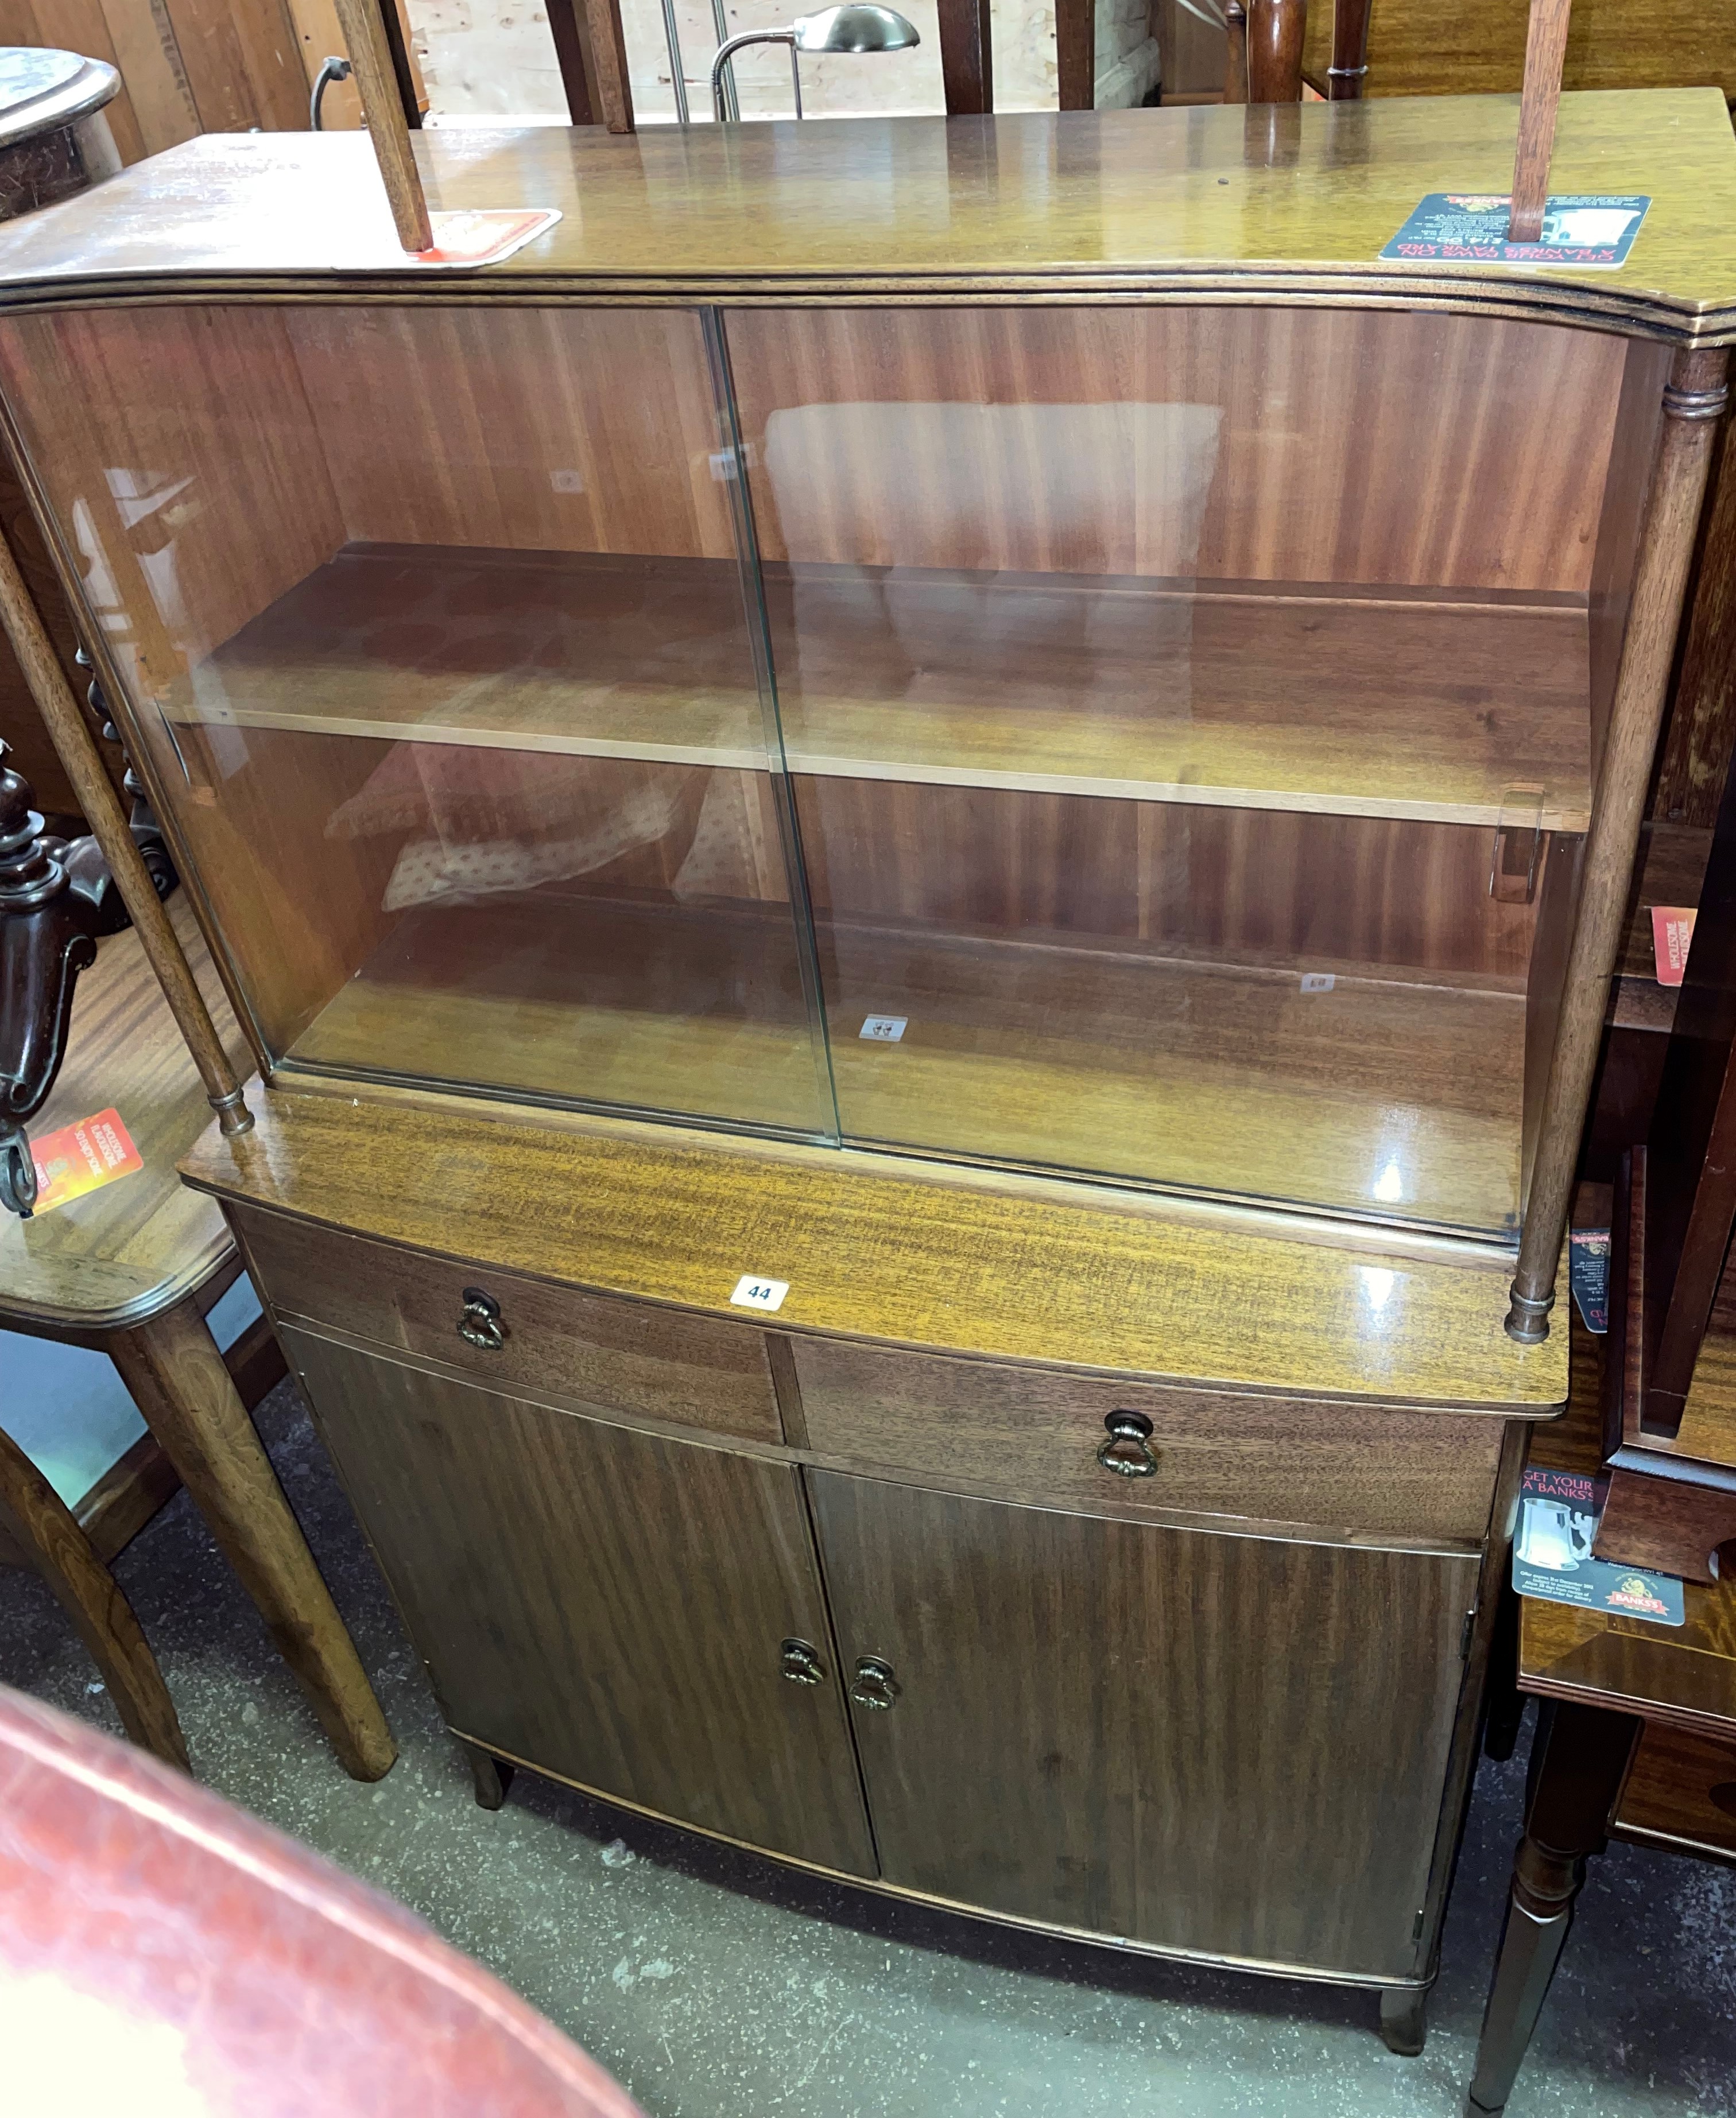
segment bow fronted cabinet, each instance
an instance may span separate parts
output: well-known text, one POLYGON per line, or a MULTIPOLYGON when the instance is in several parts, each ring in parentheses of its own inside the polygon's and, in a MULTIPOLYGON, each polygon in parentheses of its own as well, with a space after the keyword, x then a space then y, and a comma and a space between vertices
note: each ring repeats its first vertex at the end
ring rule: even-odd
POLYGON ((1390 2041, 1415 2049, 1469 1783, 1524 1429, 1567 1400, 1567 1333, 1549 1325, 1570 1187, 1736 318, 1736 142, 1711 91, 1567 97, 1552 187, 1651 201, 1623 266, 1377 261, 1424 192, 1506 193, 1516 110, 1503 99, 417 137, 430 208, 558 207, 553 229, 480 271, 405 259, 361 138, 204 137, 0 236, 0 390, 12 437, 125 733, 269 1084, 252 1133, 205 1140, 186 1174, 224 1201, 482 1794, 513 1764, 863 1885, 1156 1952, 1382 1988, 1390 2041))

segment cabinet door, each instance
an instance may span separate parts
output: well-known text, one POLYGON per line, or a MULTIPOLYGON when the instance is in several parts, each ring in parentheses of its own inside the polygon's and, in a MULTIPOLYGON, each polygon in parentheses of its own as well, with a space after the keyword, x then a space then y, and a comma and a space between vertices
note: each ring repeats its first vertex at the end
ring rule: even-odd
POLYGON ((675 1819, 832 1868, 873 1875, 873 1857, 798 1474, 791 1466, 641 1434, 453 1380, 289 1329, 285 1343, 452 1727, 479 1743, 675 1819), (818 1685, 787 1681, 780 1673, 780 1644, 789 1635, 813 1644, 826 1675, 818 1685))
POLYGON ((1424 1898, 1461 1678, 1461 1635, 1476 1591, 1476 1559, 1211 1534, 961 1498, 839 1474, 808 1473, 846 1678, 863 1656, 889 1663, 897 1690, 890 1704, 851 1708, 886 1880, 1023 1917, 1215 1955, 1396 1977, 1415 1972, 1414 1923, 1424 1898))

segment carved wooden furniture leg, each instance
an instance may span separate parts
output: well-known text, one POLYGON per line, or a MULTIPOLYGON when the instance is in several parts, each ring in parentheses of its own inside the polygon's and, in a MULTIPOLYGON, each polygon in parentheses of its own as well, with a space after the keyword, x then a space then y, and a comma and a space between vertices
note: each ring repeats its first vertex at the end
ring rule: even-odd
POLYGON ((1516 1852, 1508 1908, 1496 1961, 1467 2107, 1467 2118, 1484 2118, 1503 2110, 1540 2011, 1570 1926, 1574 1900, 1584 1881, 1587 1856, 1601 1851, 1641 1723, 1637 1718, 1567 1702, 1550 1702, 1544 1706, 1534 1749, 1525 1830, 1516 1852))
POLYGON ((178 1720, 157 1663, 128 1601, 50 1483, 10 1436, 0 1429, 0 1524, 35 1565, 67 1612, 96 1662, 130 1737, 160 1759, 190 1773, 191 1769, 178 1720))
POLYGON ((1426 2035, 1426 2011, 1429 1989, 1424 1987, 1390 1987, 1383 1990, 1381 1996, 1380 2033, 1389 2050, 1401 2056, 1414 2056, 1423 2052, 1426 2035))
POLYGON ((345 1769, 359 1780, 377 1780, 395 1762, 396 1748, 360 1661, 208 1329, 191 1301, 112 1339, 107 1348, 141 1413, 262 1616, 285 1659, 303 1686, 345 1769))
POLYGON ((476 1802, 484 1809, 493 1812, 502 1807, 515 1773, 512 1765, 478 1746, 461 1737, 457 1739, 470 1765, 474 1778, 476 1802))

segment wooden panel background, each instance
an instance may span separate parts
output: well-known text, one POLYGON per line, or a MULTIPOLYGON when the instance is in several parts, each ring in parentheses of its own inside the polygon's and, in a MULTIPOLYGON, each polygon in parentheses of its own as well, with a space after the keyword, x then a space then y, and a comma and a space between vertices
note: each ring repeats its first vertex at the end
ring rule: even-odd
POLYGON ((845 922, 909 921, 946 931, 1025 930, 1178 945, 1224 957, 1257 960, 1385 963, 1522 983, 1528 962, 1535 907, 1496 901, 1488 892, 1493 834, 1480 828, 1296 812, 1273 812, 800 775, 794 783, 815 913, 845 922))
MULTIPOLYGON (((296 18, 308 0, 0 0, 0 43, 68 48, 117 67, 123 86, 107 113, 123 162, 134 162, 206 132, 306 130, 311 76, 303 65, 303 42, 296 18)), ((342 39, 333 37, 326 50, 341 53, 342 39)))
MULTIPOLYGON (((1445 7, 1431 0, 1373 0, 1365 94, 1373 97, 1517 93, 1521 85, 1526 38, 1527 10, 1507 0, 1459 0, 1445 7)), ((1703 86, 1736 89, 1736 0, 1714 0, 1687 13, 1662 0, 1576 0, 1569 25, 1563 81, 1567 90, 1703 86)), ((1309 9, 1303 63, 1308 78, 1322 90, 1331 51, 1332 7, 1323 4, 1309 9)))
POLYGON ((729 557, 735 551, 724 485, 712 477, 710 458, 720 442, 698 319, 689 311, 354 308, 287 311, 289 337, 324 448, 349 539, 729 557))
POLYGON ((922 487, 926 465, 900 450, 896 415, 860 425, 836 470, 827 530, 789 552, 763 469, 749 472, 763 553, 799 560, 1587 592, 1626 345, 1618 339, 1546 326, 1359 311, 1062 308, 730 312, 727 325, 743 436, 763 456, 768 419, 779 409, 815 404, 1155 404, 1221 405, 1215 471, 1195 553, 1176 548, 1174 518, 1141 511, 1135 494, 1118 515, 1105 508, 1086 543, 1059 543, 1042 520, 988 512, 974 523, 970 548, 892 549, 876 532, 872 497, 890 475, 901 493, 922 487))
POLYGON ((118 308, 16 317, 0 326, 0 372, 36 473, 46 482, 64 539, 85 571, 87 596, 111 647, 146 697, 160 696, 199 659, 326 558, 345 541, 345 529, 280 309, 216 306, 205 308, 118 308))

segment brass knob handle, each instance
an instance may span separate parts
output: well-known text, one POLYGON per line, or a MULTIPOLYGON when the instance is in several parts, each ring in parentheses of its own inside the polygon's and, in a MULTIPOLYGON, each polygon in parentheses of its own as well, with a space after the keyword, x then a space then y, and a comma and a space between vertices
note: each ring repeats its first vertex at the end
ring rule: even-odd
POLYGON ((891 1665, 878 1657, 861 1658, 857 1663, 850 1690, 851 1699, 859 1706, 873 1710, 891 1710, 900 1690, 891 1665))
POLYGON ((463 1289, 463 1306, 456 1328, 459 1335, 469 1343, 482 1350, 500 1350, 507 1335, 498 1303, 484 1292, 474 1287, 463 1289))
POLYGON ((1153 1429, 1151 1420, 1130 1410, 1115 1410, 1106 1416, 1104 1423, 1109 1436, 1096 1450, 1096 1461, 1106 1470, 1129 1478, 1144 1478, 1156 1475, 1157 1455, 1149 1445, 1153 1429))
POLYGON ((826 1672, 817 1650, 809 1642, 791 1636, 782 1640, 780 1652, 780 1668, 782 1676, 789 1681, 807 1686, 817 1686, 824 1682, 826 1672))

